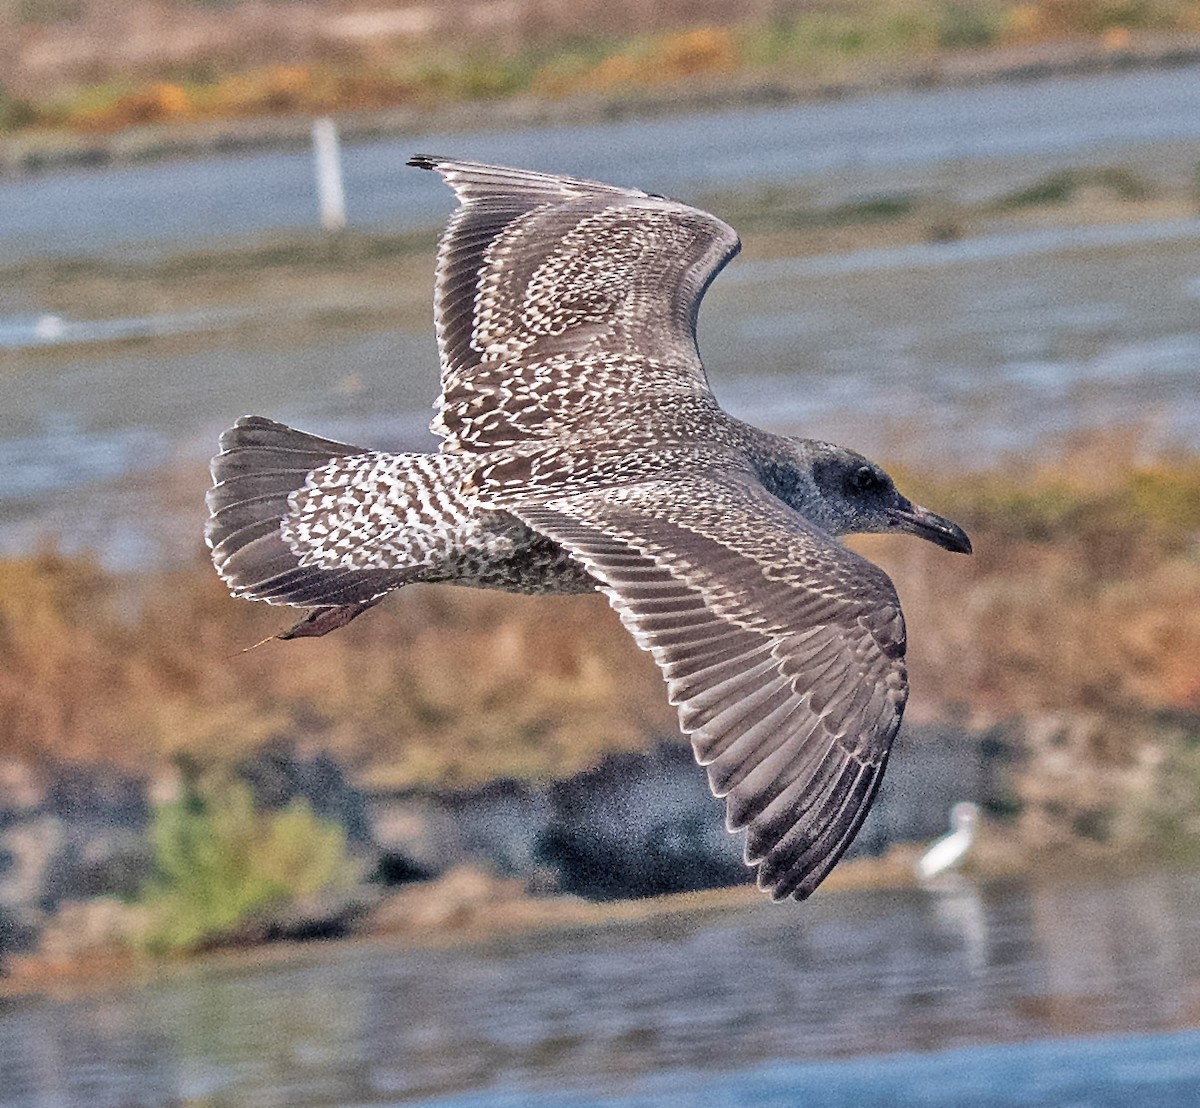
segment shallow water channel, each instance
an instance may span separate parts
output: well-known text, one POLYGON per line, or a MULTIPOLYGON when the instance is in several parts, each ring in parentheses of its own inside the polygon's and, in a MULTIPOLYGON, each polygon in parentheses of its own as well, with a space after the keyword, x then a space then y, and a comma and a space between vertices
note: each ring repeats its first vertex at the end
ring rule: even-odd
POLYGON ((541 931, 464 945, 413 948, 377 942, 303 947, 285 961, 216 960, 167 974, 159 982, 78 997, 13 1001, 0 1014, 0 1106, 330 1106, 431 1103, 450 1105, 793 1105, 797 1104, 1192 1105, 1200 1094, 1200 1003, 1200 873, 1156 871, 1118 878, 951 882, 939 888, 820 893, 806 905, 757 903, 581 929, 541 931))
MULTIPOLYGON (((888 462, 978 468, 1030 449, 1059 453, 1077 433, 1125 429, 1148 460, 1160 449, 1200 444, 1200 218, 1131 227, 1055 229, 936 245, 764 260, 737 259, 710 290, 701 319, 701 346, 714 390, 730 412, 771 428, 845 443, 888 462)), ((395 293, 422 306, 413 324, 382 311, 360 320, 256 318, 252 304, 241 315, 125 320, 133 336, 110 341, 89 333, 87 321, 59 321, 66 338, 0 354, 7 399, 0 416, 0 552, 31 549, 49 532, 66 549, 97 549, 111 566, 145 565, 194 548, 200 529, 206 462, 220 431, 240 415, 255 412, 366 446, 430 448, 425 429, 437 387, 428 273, 420 287, 395 293), (175 485, 154 475, 173 468, 175 485)), ((16 317, 9 330, 39 324, 36 317, 16 317)))

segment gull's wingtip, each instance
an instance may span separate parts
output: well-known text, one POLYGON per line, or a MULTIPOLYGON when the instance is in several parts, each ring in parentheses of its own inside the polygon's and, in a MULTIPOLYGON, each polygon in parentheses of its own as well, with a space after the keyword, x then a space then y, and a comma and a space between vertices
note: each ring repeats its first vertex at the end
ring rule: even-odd
POLYGON ((443 156, 424 154, 416 154, 406 162, 406 166, 428 170, 436 170, 439 164, 447 159, 443 156))

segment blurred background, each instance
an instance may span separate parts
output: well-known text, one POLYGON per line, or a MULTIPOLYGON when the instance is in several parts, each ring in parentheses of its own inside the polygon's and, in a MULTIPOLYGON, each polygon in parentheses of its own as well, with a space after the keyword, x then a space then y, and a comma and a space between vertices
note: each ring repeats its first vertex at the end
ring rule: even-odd
POLYGON ((658 4, 549 0, 0 0, 0 1106, 450 1105, 1192 1105, 1200 1094, 1200 299, 1200 4, 1194 0, 668 0, 658 4), (436 177, 403 168, 414 152, 444 153, 639 186, 712 210, 740 230, 745 249, 706 296, 699 339, 716 395, 732 413, 772 429, 842 442, 884 462, 906 492, 969 530, 973 558, 879 535, 851 542, 893 575, 908 617, 912 698, 879 801, 846 859, 809 903, 772 905, 757 893, 676 724, 659 675, 599 597, 546 599, 411 587, 334 636, 254 645, 289 626, 288 612, 229 599, 202 543, 207 463, 221 431, 248 412, 375 448, 426 449, 437 365, 431 314, 434 246, 453 199, 436 177), (956 870, 919 881, 913 866, 963 800, 978 809, 956 870), (314 120, 345 195, 317 187, 314 120))

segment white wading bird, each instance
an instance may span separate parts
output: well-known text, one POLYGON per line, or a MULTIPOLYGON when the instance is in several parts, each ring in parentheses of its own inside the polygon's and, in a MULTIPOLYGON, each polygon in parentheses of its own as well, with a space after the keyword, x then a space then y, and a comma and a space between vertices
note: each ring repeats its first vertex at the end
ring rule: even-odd
POLYGON ((918 860, 915 867, 918 878, 924 882, 956 868, 961 864, 973 845, 980 814, 979 806, 971 802, 964 801, 954 804, 950 813, 951 831, 934 842, 918 860))

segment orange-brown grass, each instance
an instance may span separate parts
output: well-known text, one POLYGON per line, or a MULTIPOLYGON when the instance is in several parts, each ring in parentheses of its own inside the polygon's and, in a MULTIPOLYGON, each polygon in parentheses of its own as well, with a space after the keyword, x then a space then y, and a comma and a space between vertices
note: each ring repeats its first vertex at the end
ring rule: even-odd
POLYGON ((231 600, 206 564, 127 582, 102 571, 89 560, 48 554, 0 563, 0 729, 6 754, 109 760, 146 768, 184 750, 208 758, 233 756, 280 735, 336 751, 375 780, 469 784, 503 774, 534 778, 568 774, 591 763, 607 750, 635 748, 675 730, 655 668, 630 642, 602 598, 528 598, 455 589, 411 588, 339 633, 318 640, 254 643, 290 625, 292 612, 231 600))
POLYGON ((1200 838, 1200 612, 1200 456, 1139 461, 1135 439, 1113 434, 1086 440, 1054 460, 952 480, 907 474, 904 483, 922 501, 965 523, 976 544, 974 557, 948 559, 929 544, 855 540, 894 575, 904 603, 910 634, 911 720, 948 719, 979 729, 1004 723, 1009 739, 1019 742, 1020 759, 1010 775, 1008 799, 1017 814, 1016 838, 1041 850, 1048 844, 1178 847, 1200 838))
POLYGON ((928 65, 947 52, 1090 41, 1110 50, 1127 50, 1137 34, 1200 35, 1200 15, 1193 0, 806 0, 763 5, 714 4, 711 0, 672 0, 660 4, 562 3, 526 0, 484 7, 464 1, 429 7, 422 29, 350 36, 338 31, 341 5, 229 3, 219 12, 142 0, 117 12, 104 0, 78 0, 67 12, 47 0, 29 0, 0 21, 0 132, 42 125, 101 133, 146 123, 431 105, 513 96, 623 96, 630 91, 765 81, 783 84, 870 79, 920 63, 928 65), (163 29, 159 35, 130 34, 155 23, 163 29))
POLYGON ((950 480, 904 475, 916 498, 961 521, 976 539, 974 557, 947 559, 926 544, 874 542, 869 547, 898 582, 910 624, 913 678, 921 699, 941 706, 961 701, 981 723, 1016 714, 1062 710, 1100 711, 1110 715, 1161 709, 1200 713, 1200 458, 1193 455, 1142 461, 1136 436, 1112 433, 1078 440, 1057 458, 950 480))
MULTIPOLYGON (((583 769, 609 751, 639 748, 676 731, 661 679, 600 597, 532 598, 449 588, 410 587, 343 630, 319 639, 247 647, 289 625, 290 612, 231 599, 204 563, 132 579, 106 573, 86 558, 46 554, 0 562, 0 747, 8 756, 111 760, 148 769, 179 752, 228 758, 281 735, 334 751, 369 782, 464 784, 504 775, 543 780, 583 769)), ((1200 455, 1143 463, 1108 437, 1049 464, 948 479, 913 473, 902 476, 917 498, 965 524, 975 541, 975 557, 954 556, 913 539, 868 537, 853 542, 893 573, 909 622, 913 720, 952 719, 981 727, 1016 716, 1036 721, 1054 743, 1099 766, 1136 770, 1154 717, 1200 714, 1200 455)))

